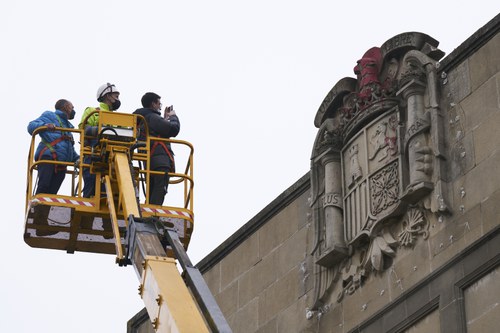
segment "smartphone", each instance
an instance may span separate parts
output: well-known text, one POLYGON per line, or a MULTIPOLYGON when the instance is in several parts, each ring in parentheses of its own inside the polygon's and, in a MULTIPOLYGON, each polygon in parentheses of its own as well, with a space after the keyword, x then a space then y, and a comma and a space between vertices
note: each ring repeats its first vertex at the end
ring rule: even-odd
POLYGON ((164 114, 164 118, 168 118, 169 115, 168 115, 173 109, 173 105, 169 105, 171 106, 167 106, 165 109, 164 114))

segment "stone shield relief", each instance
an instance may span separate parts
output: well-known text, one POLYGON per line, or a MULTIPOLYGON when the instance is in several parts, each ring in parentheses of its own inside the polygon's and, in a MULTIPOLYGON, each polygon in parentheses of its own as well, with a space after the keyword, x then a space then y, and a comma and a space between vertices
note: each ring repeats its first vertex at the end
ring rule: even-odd
POLYGON ((392 112, 383 115, 368 125, 355 136, 345 147, 342 152, 342 170, 344 186, 344 214, 345 238, 348 244, 354 242, 363 235, 369 236, 379 223, 396 212, 399 205, 402 188, 401 156, 399 150, 398 125, 399 121, 396 107, 392 112))

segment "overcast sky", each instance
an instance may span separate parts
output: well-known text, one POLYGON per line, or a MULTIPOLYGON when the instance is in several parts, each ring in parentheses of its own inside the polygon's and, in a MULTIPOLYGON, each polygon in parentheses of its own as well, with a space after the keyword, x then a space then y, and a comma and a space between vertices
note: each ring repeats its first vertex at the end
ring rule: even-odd
POLYGON ((131 112, 140 106, 140 97, 149 90, 162 95, 163 105, 173 104, 181 121, 180 139, 190 141, 195 147, 195 230, 188 253, 196 264, 309 170, 312 145, 316 134, 313 119, 322 100, 337 81, 346 76, 354 77, 353 67, 365 51, 402 32, 415 31, 426 33, 441 42, 439 48, 448 54, 496 15, 500 8, 499 1, 343 1, 159 1, 94 1, 15 0, 0 3, 0 93, 2 97, 2 141, 4 145, 1 171, 4 178, 1 194, 4 226, 0 243, 2 270, 0 276, 0 332, 125 332, 127 320, 144 307, 137 291, 139 282, 132 267, 120 268, 114 262, 114 256, 36 249, 31 248, 23 242, 27 154, 30 137, 26 131, 27 124, 46 110, 52 110, 56 99, 67 98, 75 104, 77 124, 86 106, 97 106, 95 96, 98 86, 107 82, 115 83, 121 93, 121 112, 131 112))

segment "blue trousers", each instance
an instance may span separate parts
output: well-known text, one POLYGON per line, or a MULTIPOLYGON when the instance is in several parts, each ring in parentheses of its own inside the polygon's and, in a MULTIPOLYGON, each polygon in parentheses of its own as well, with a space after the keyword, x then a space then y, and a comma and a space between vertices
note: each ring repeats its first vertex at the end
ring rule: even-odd
MULTIPOLYGON (((43 163, 43 164, 38 165, 38 185, 35 194, 41 193, 50 194, 57 194, 64 179, 66 174, 66 170, 53 164, 47 164, 43 163)), ((42 156, 41 160, 52 160, 52 158, 46 156, 42 156)))

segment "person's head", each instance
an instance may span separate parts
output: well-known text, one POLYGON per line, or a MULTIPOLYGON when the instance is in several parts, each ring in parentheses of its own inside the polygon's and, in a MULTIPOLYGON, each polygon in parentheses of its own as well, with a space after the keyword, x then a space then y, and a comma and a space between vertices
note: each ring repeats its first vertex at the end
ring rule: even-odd
POLYGON ((67 114, 68 119, 74 119, 76 112, 75 112, 73 104, 69 101, 65 99, 61 99, 56 102, 55 107, 56 110, 59 110, 67 114))
POLYGON ((120 92, 119 94, 119 92, 114 84, 107 83, 102 85, 98 88, 97 95, 97 100, 100 102, 107 104, 110 108, 110 110, 116 110, 120 107, 121 103, 119 99, 120 92))
POLYGON ((151 92, 146 92, 141 99, 142 106, 145 108, 149 108, 155 110, 161 110, 162 105, 161 104, 161 98, 158 94, 151 92))

